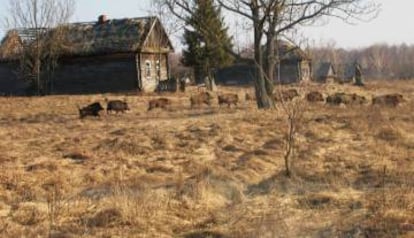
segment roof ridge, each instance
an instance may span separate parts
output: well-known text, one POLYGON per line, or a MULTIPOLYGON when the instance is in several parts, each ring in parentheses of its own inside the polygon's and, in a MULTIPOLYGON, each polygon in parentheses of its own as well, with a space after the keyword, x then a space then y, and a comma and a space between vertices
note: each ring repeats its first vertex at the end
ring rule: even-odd
MULTIPOLYGON (((108 19, 109 23, 111 21, 130 20, 140 20, 147 19, 158 18, 155 16, 144 16, 140 17, 130 17, 118 18, 114 18, 108 19)), ((70 25, 75 24, 95 24, 98 22, 96 21, 86 21, 82 22, 73 22, 65 23, 70 25)))

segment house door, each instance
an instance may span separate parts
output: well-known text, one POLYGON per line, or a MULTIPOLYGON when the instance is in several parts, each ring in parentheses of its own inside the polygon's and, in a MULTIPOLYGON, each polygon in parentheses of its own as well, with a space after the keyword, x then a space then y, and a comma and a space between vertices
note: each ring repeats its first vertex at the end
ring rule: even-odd
POLYGON ((146 59, 144 62, 144 68, 142 76, 142 90, 148 92, 156 91, 155 90, 158 84, 158 81, 156 75, 156 68, 153 61, 149 59, 146 59))

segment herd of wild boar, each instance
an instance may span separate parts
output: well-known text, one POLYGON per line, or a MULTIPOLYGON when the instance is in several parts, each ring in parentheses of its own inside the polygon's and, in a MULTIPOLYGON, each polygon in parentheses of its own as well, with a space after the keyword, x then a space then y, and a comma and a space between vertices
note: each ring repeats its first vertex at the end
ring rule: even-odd
MULTIPOLYGON (((359 95, 355 93, 349 94, 351 93, 338 92, 327 96, 325 100, 323 94, 317 91, 311 91, 305 95, 305 100, 311 103, 320 102, 325 102, 330 105, 341 105, 339 104, 348 105, 362 105, 368 103, 366 97, 359 95)), ((397 106, 404 102, 405 100, 401 94, 393 93, 395 94, 389 94, 378 96, 372 97, 372 104, 374 105, 393 106, 397 106)), ((296 89, 290 89, 288 90, 284 90, 274 94, 274 99, 276 102, 291 101, 296 97, 300 96, 296 89)), ((249 94, 246 94, 245 101, 251 100, 255 100, 255 97, 249 94)))
MULTIPOLYGON (((98 101, 81 108, 78 105, 79 114, 81 119, 87 116, 91 116, 98 117, 100 116, 99 112, 105 109, 102 106, 98 101)), ((126 101, 118 100, 109 100, 105 99, 107 106, 106 110, 108 115, 111 112, 119 113, 119 112, 123 113, 126 111, 130 110, 130 109, 126 101)), ((190 96, 190 102, 191 108, 205 104, 210 107, 213 97, 210 93, 206 92, 202 92, 195 95, 190 96)), ((159 97, 161 98, 151 99, 148 103, 148 107, 147 112, 157 108, 165 109, 172 104, 171 100, 164 97, 159 97)), ((222 94, 217 97, 219 105, 227 105, 229 108, 232 105, 237 106, 239 99, 237 94, 227 93, 229 94, 222 94)))
MULTIPOLYGON (((311 91, 305 95, 305 99, 310 103, 325 102, 330 105, 338 105, 342 104, 347 105, 361 105, 367 103, 368 101, 365 97, 354 93, 350 94, 341 92, 335 93, 324 98, 323 94, 317 91, 311 91)), ((385 94, 387 95, 377 96, 372 98, 372 105, 397 106, 405 101, 402 94, 385 94)), ((201 92, 193 96, 189 97, 191 108, 197 107, 203 105, 211 106, 211 102, 214 96, 208 92, 201 92)), ((112 112, 117 113, 123 113, 126 111, 131 110, 125 100, 111 100, 105 99, 107 105, 106 110, 107 114, 112 112)), ((87 116, 99 117, 99 111, 105 110, 99 102, 95 102, 82 108, 78 107, 79 113, 81 119, 87 116)), ((291 101, 296 97, 300 96, 299 92, 295 89, 289 89, 276 92, 273 99, 277 102, 291 101)), ((232 105, 236 106, 239 102, 238 94, 231 93, 217 95, 218 106, 226 105, 230 108, 232 105)), ((172 104, 171 100, 164 97, 149 100, 147 112, 157 108, 165 109, 172 104)), ((255 100, 255 96, 247 93, 245 95, 245 101, 251 101, 255 100)))

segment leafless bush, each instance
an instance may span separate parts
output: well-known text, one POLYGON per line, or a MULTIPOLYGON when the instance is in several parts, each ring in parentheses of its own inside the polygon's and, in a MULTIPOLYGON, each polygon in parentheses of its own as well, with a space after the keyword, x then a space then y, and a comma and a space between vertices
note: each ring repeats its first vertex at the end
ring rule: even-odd
MULTIPOLYGON (((286 175, 289 177, 293 174, 292 168, 294 156, 296 145, 296 139, 301 127, 303 117, 306 110, 306 104, 302 96, 300 96, 291 101, 283 100, 283 97, 279 97, 282 99, 277 105, 277 106, 281 111, 286 120, 285 143, 284 158, 286 175)), ((303 83, 299 85, 298 91, 300 95, 304 95, 306 91, 306 84, 303 83)), ((278 86, 276 92, 277 94, 282 92, 281 86, 278 86)))

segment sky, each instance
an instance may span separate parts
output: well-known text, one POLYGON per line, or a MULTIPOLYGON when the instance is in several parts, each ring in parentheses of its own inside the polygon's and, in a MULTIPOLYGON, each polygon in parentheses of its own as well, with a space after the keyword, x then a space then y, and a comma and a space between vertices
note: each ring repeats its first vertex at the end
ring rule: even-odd
MULTIPOLYGON (((315 44, 324 44, 330 42, 334 42, 336 47, 340 47, 349 49, 365 47, 376 43, 397 44, 405 43, 410 45, 414 43, 414 29, 411 25, 414 20, 414 14, 411 13, 414 8, 414 1, 404 0, 376 0, 376 2, 382 4, 382 10, 377 18, 369 22, 361 22, 356 25, 350 25, 337 20, 330 20, 329 23, 322 26, 308 27, 303 30, 301 34, 315 44)), ((71 21, 74 22, 95 21, 99 15, 105 14, 110 18, 116 18, 135 17, 148 15, 150 11, 150 4, 152 0, 77 0, 76 11, 71 21)), ((0 19, 4 19, 7 14, 7 5, 9 0, 0 0, 0 19)), ((0 37, 1 39, 7 30, 1 23, 0 28, 0 37)), ((235 27, 230 27, 232 34, 236 34, 235 27)), ((175 38, 176 49, 180 41, 175 38)))

